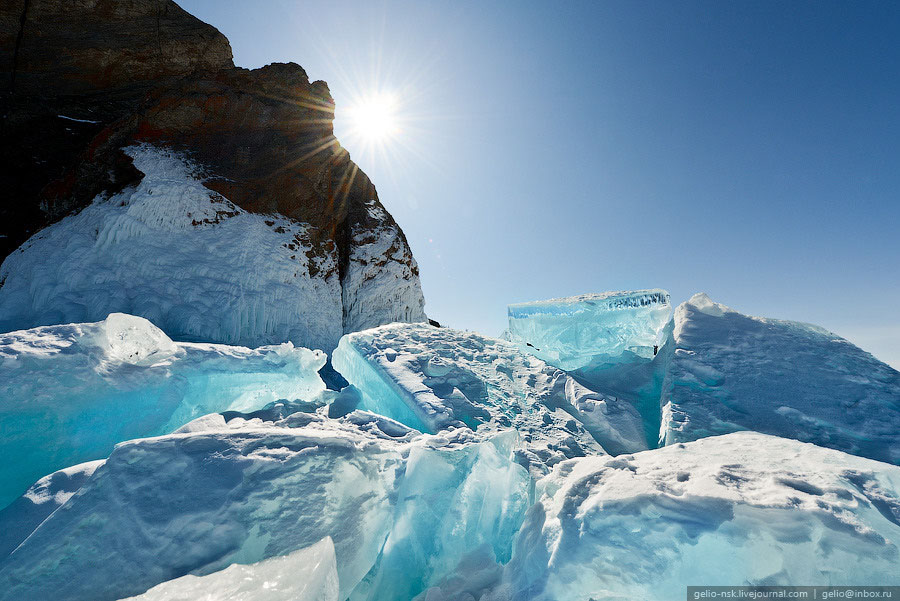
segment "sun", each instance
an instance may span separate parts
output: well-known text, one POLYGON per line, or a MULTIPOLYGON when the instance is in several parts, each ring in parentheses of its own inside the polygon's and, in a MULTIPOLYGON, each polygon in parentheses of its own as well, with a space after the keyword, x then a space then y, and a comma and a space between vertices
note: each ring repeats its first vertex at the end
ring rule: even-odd
POLYGON ((398 105, 396 97, 390 93, 377 93, 362 98, 351 106, 347 112, 348 121, 354 134, 366 142, 377 144, 382 144, 397 136, 400 132, 398 113, 398 105))

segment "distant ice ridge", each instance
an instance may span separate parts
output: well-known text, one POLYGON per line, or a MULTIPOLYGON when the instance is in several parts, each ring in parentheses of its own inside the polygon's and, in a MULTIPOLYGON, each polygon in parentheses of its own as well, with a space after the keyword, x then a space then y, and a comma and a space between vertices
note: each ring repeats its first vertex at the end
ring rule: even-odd
POLYGON ((144 318, 114 313, 101 322, 44 327, 0 334, 0 457, 0 508, 6 506, 38 478, 60 468, 106 457, 118 441, 167 433, 201 415, 224 410, 251 411, 277 400, 313 400, 326 388, 317 372, 327 360, 324 352, 295 347, 290 343, 254 349, 212 344, 176 343, 144 318))
POLYGON ((255 346, 288 341, 331 352, 344 332, 344 301, 348 328, 367 327, 397 320, 424 321, 423 300, 414 261, 401 263, 388 259, 401 251, 399 227, 384 227, 372 232, 358 232, 350 257, 346 285, 342 291, 336 250, 312 246, 309 225, 280 216, 248 213, 204 186, 200 170, 176 151, 141 144, 124 149, 144 176, 138 185, 108 198, 98 196, 90 206, 39 232, 5 260, 0 270, 0 332, 51 324, 98 321, 115 311, 146 317, 175 339, 255 346))
POLYGON ((608 292, 517 304, 508 306, 510 340, 528 346, 530 352, 551 364, 568 371, 575 370, 596 362, 617 363, 623 360, 623 355, 634 355, 644 358, 652 358, 662 330, 669 317, 670 310, 669 293, 660 289, 623 292, 608 292))
POLYGON ((539 502, 530 508, 514 544, 512 560, 502 568, 481 557, 460 565, 458 572, 418 597, 416 601, 449 601, 466 598, 484 601, 629 600, 682 601, 687 585, 753 585, 811 583, 822 585, 854 585, 862 582, 900 586, 900 468, 791 440, 744 432, 618 457, 593 456, 564 461, 536 485, 539 502))
POLYGON ((586 389, 562 371, 522 352, 512 343, 484 337, 478 334, 420 324, 392 324, 344 336, 332 358, 334 367, 362 393, 360 408, 388 416, 422 432, 437 433, 460 428, 469 429, 482 437, 513 429, 523 438, 518 459, 536 474, 543 474, 552 465, 564 459, 589 454, 628 452, 645 449, 646 445, 640 414, 628 404, 586 389))
POLYGON ((270 558, 251 565, 234 564, 218 572, 205 576, 187 575, 156 586, 145 593, 122 601, 195 601, 203 599, 210 601, 338 601, 338 581, 334 545, 330 538, 326 537, 312 546, 281 556, 270 558))
POLYGON ((662 395, 663 412, 661 440, 669 444, 740 430, 751 430, 796 439, 895 464, 900 464, 900 373, 844 339, 817 326, 795 322, 745 316, 699 293, 678 307, 674 316, 674 349, 662 395))

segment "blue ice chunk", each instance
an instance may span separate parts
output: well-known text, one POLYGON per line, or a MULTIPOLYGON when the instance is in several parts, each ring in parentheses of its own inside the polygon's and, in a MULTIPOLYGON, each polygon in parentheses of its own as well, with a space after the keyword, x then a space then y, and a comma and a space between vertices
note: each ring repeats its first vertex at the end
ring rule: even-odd
POLYGON ((333 364, 361 393, 360 408, 389 416, 422 432, 439 433, 459 428, 466 428, 486 437, 509 430, 520 432, 522 444, 517 453, 521 462, 540 476, 558 461, 576 456, 640 450, 647 448, 640 415, 627 403, 599 394, 589 394, 564 372, 522 351, 514 344, 473 333, 419 324, 392 324, 346 335, 341 340, 332 358, 333 364))
POLYGON ((536 485, 538 502, 529 509, 514 543, 513 555, 500 578, 493 574, 486 556, 480 564, 462 564, 454 576, 444 579, 416 601, 454 601, 462 598, 543 601, 578 599, 682 601, 687 586, 790 585, 801 583, 838 586, 871 583, 900 586, 900 550, 900 467, 796 441, 750 432, 740 432, 618 457, 587 457, 564 461, 536 485))
POLYGON ((592 294, 509 305, 508 310, 510 340, 528 347, 528 350, 545 361, 569 372, 597 362, 618 363, 632 356, 648 359, 654 357, 654 346, 659 345, 659 335, 670 315, 669 293, 660 289, 592 294))
POLYGON ((517 436, 514 431, 508 431, 480 444, 469 444, 456 448, 434 448, 426 441, 410 449, 405 475, 399 488, 395 522, 383 549, 377 572, 362 598, 371 600, 410 599, 456 568, 460 561, 473 549, 484 549, 497 563, 509 562, 514 537, 530 504, 531 481, 526 470, 514 461, 513 454, 517 436))
MULTIPOLYGON (((8 557, 0 557, 0 600, 53 599, 60 601, 110 601, 145 592, 149 587, 189 574, 205 576, 234 564, 250 564, 305 548, 328 536, 333 540, 342 600, 373 567, 392 524, 398 478, 403 472, 402 450, 409 438, 391 436, 405 430, 398 423, 392 430, 378 423, 387 418, 354 414, 340 421, 300 412, 303 427, 291 427, 294 415, 275 422, 234 418, 226 424, 219 414, 180 433, 120 443, 69 499, 35 528, 8 557)), ((0 546, 4 545, 9 532, 0 527, 0 546)))
POLYGON ((106 457, 118 441, 168 433, 198 416, 217 411, 252 411, 279 399, 310 400, 326 388, 316 372, 327 359, 322 352, 293 347, 290 343, 256 349, 208 344, 175 343, 146 319, 113 313, 104 322, 45 327, 0 334, 0 458, 0 508, 8 504, 41 476, 71 465, 106 457))

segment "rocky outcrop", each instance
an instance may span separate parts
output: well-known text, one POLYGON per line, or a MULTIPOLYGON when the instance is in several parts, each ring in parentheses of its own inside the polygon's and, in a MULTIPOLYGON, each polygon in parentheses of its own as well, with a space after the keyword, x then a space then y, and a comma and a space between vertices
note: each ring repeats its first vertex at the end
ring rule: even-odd
POLYGON ((80 0, 72 2, 22 0, 5 3, 0 10, 0 61, 4 68, 0 183, 7 194, 0 208, 0 258, 5 257, 36 232, 101 198, 108 198, 137 183, 143 176, 122 149, 147 144, 182 153, 203 170, 203 185, 245 211, 260 214, 276 214, 307 225, 309 244, 302 248, 307 277, 340 279, 343 332, 395 320, 418 321, 425 320, 417 267, 402 231, 380 204, 374 186, 333 136, 334 103, 325 82, 310 82, 304 70, 296 64, 273 64, 253 71, 233 67, 228 39, 169 0, 80 0), (317 273, 322 265, 332 265, 336 273, 317 273))

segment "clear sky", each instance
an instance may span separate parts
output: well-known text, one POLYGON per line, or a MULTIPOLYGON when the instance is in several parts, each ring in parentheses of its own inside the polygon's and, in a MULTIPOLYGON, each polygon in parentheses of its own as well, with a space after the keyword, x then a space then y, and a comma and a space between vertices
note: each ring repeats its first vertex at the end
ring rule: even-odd
POLYGON ((505 328, 507 303, 590 292, 655 287, 669 289, 676 304, 699 290, 744 313, 813 322, 843 335, 895 367, 900 363, 900 2, 611 2, 320 0, 288 1, 180 0, 182 7, 220 29, 232 42, 236 65, 253 68, 275 61, 297 61, 313 79, 326 79, 337 104, 336 135, 376 184, 382 201, 404 229, 420 267, 428 314, 446 325, 496 335, 505 328), (376 149, 353 137, 345 110, 366 95, 393 93, 401 131, 376 149))

